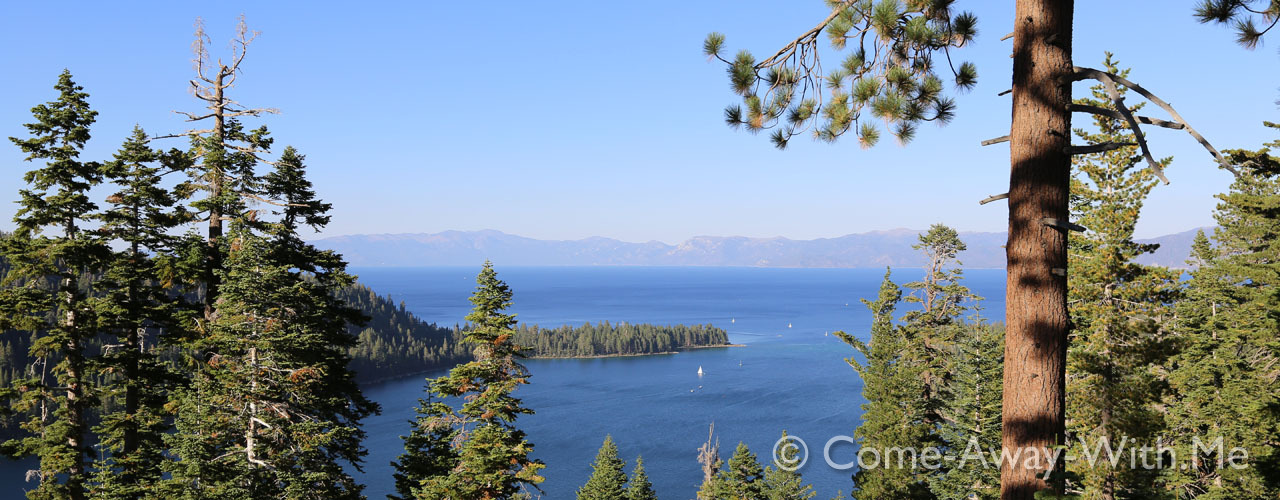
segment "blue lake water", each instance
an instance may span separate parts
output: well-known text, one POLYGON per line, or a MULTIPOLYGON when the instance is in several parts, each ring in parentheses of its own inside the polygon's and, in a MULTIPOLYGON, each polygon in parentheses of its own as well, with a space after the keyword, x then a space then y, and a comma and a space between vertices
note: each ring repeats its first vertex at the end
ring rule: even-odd
MULTIPOLYGON (((606 434, 612 434, 629 469, 640 454, 661 499, 692 499, 702 477, 695 450, 705 441, 712 421, 726 459, 738 442, 746 442, 766 466, 770 462, 771 450, 783 430, 808 442, 812 457, 801 471, 823 499, 849 487, 851 471, 832 470, 822 461, 822 447, 832 436, 852 434, 861 413, 861 382, 843 359, 854 352, 828 332, 843 330, 865 339, 872 319, 859 299, 875 297, 884 269, 812 269, 637 267, 497 268, 499 276, 514 289, 514 311, 522 322, 551 326, 601 321, 668 324, 713 324, 729 331, 730 341, 746 347, 694 350, 671 355, 585 360, 527 360, 532 382, 516 392, 536 414, 522 417, 518 423, 535 445, 535 455, 546 463, 543 499, 569 499, 590 474, 590 463, 606 434)), ((459 323, 468 311, 477 268, 355 268, 362 282, 399 302, 424 319, 444 325, 459 323)), ((366 387, 366 394, 382 405, 382 414, 366 420, 368 456, 362 476, 369 499, 382 499, 393 487, 390 463, 402 450, 401 436, 407 433, 417 399, 423 395, 424 376, 418 375, 366 387)), ((967 284, 985 298, 983 316, 996 322, 1004 318, 1004 270, 967 270, 967 284)), ((22 498, 22 475, 26 465, 7 461, 0 465, 0 498, 22 498)), ((844 445, 831 449, 836 462, 850 462, 857 449, 844 445)), ((921 277, 919 269, 898 269, 892 277, 901 284, 921 277)))
MULTIPOLYGON (((829 469, 820 454, 829 437, 852 434, 861 413, 861 382, 844 360, 854 351, 827 332, 844 330, 865 339, 872 319, 859 299, 875 297, 884 269, 653 268, 649 267, 578 267, 574 268, 498 268, 499 276, 514 289, 513 310, 522 322, 553 325, 603 321, 670 324, 711 323, 727 330, 732 342, 746 347, 695 350, 673 355, 587 360, 528 360, 532 382, 517 392, 536 413, 518 421, 535 445, 536 456, 546 462, 544 498, 569 499, 590 474, 590 463, 606 434, 612 434, 629 469, 640 454, 661 499, 692 499, 702 478, 695 451, 705 440, 712 421, 725 459, 742 440, 768 465, 772 448, 783 430, 807 440, 813 458, 800 470, 823 498, 849 489, 851 472, 829 469)), ((421 317, 442 324, 454 324, 467 313, 476 269, 466 268, 356 269, 365 284, 400 301, 421 317)), ((389 463, 402 450, 400 441, 424 382, 421 376, 370 386, 368 395, 383 405, 383 414, 367 420, 369 454, 365 477, 369 498, 380 498, 391 489, 389 463)), ((966 283, 985 298, 983 316, 996 321, 1004 320, 1004 270, 968 270, 966 283)), ((894 270, 894 280, 901 284, 921 277, 921 269, 894 270)), ((835 462, 849 462, 857 449, 838 446, 831 448, 835 462)))

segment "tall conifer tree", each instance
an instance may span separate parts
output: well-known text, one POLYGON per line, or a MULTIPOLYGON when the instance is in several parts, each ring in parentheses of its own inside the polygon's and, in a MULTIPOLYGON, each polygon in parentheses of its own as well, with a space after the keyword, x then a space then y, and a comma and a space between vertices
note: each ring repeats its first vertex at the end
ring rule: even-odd
MULTIPOLYGON (((1133 259, 1154 251, 1158 245, 1135 243, 1134 230, 1145 198, 1158 182, 1153 171, 1144 167, 1137 145, 1129 145, 1108 151, 1075 157, 1071 192, 1073 218, 1089 230, 1069 242, 1069 287, 1070 311, 1073 324, 1068 361, 1068 429, 1070 453, 1078 457, 1098 455, 1098 459, 1074 461, 1068 465, 1081 482, 1071 488, 1092 499, 1149 498, 1157 494, 1155 471, 1114 463, 1108 450, 1119 452, 1141 446, 1156 446, 1162 428, 1158 411, 1163 385, 1155 369, 1167 358, 1172 312, 1169 306, 1177 299, 1178 274, 1165 268, 1138 264, 1133 259)), ((1093 131, 1078 128, 1074 135, 1091 144, 1135 144, 1134 136, 1123 119, 1095 114, 1093 131)), ((1114 109, 1107 86, 1097 85, 1091 98, 1075 100, 1077 105, 1114 109)), ((1120 68, 1108 52, 1103 65, 1107 71, 1127 78, 1129 70, 1120 68)), ((1163 158, 1161 167, 1167 167, 1171 160, 1163 158)), ((1116 90, 1122 97, 1127 90, 1116 90)))
MULTIPOLYGON (((920 365, 909 362, 907 356, 912 340, 906 335, 908 331, 895 325, 893 316, 901 297, 900 288, 890 280, 890 274, 887 270, 875 301, 863 301, 872 312, 873 318, 869 342, 864 342, 842 331, 834 335, 855 348, 863 358, 863 362, 851 357, 846 359, 863 381, 863 396, 867 401, 863 406, 862 421, 855 431, 859 446, 875 450, 882 456, 891 448, 920 448, 936 441, 934 426, 928 422, 929 410, 926 403, 920 365)), ((913 499, 932 498, 925 476, 913 468, 913 464, 884 459, 876 467, 860 468, 854 475, 854 498, 867 500, 884 498, 913 499)))
MULTIPOLYGON (((801 474, 796 470, 789 470, 766 465, 763 477, 763 493, 762 498, 766 500, 808 500, 817 495, 811 486, 804 483, 801 474)), ((783 463, 792 464, 799 463, 798 450, 788 447, 782 448, 784 455, 777 458, 783 463)), ((784 430, 781 436, 783 440, 787 439, 788 435, 784 430)))
POLYGON ((39 457, 40 466, 34 473, 40 484, 27 495, 33 499, 63 499, 80 500, 86 497, 88 479, 88 422, 95 395, 95 380, 88 345, 96 335, 95 315, 88 298, 91 292, 82 281, 100 272, 110 252, 106 242, 83 225, 98 218, 97 207, 89 198, 88 191, 102 180, 99 163, 80 160, 79 155, 90 138, 90 128, 98 114, 87 103, 88 96, 66 70, 57 79, 58 99, 32 108, 34 122, 25 125, 31 137, 24 139, 10 138, 26 155, 26 161, 45 163, 23 176, 29 188, 21 190, 15 232, 4 240, 4 255, 11 267, 6 280, 15 287, 5 290, 5 327, 30 331, 35 337, 29 355, 36 360, 29 376, 16 382, 15 409, 31 416, 21 427, 30 435, 4 443, 7 454, 39 457))
POLYGON ((100 364, 104 373, 112 383, 103 395, 112 411, 104 415, 95 430, 105 453, 98 463, 94 497, 116 499, 143 498, 154 494, 154 487, 161 477, 161 464, 165 459, 162 436, 170 427, 164 406, 176 378, 160 358, 159 342, 172 345, 170 339, 184 328, 185 304, 181 287, 181 276, 172 253, 177 240, 169 232, 187 219, 184 209, 175 207, 175 197, 159 182, 164 171, 182 171, 186 166, 186 156, 177 150, 163 153, 150 149, 145 132, 137 126, 110 163, 105 164, 104 173, 119 190, 106 199, 112 206, 103 214, 100 232, 108 239, 119 243, 124 248, 115 254, 102 279, 102 295, 97 298, 100 328, 115 337, 115 342, 106 346, 100 364))
MULTIPOLYGON (((1219 227, 1214 231, 1215 248, 1206 239, 1197 237, 1191 260, 1200 267, 1192 271, 1186 299, 1178 304, 1179 351, 1170 364, 1169 384, 1172 393, 1166 400, 1165 422, 1179 459, 1196 467, 1166 469, 1168 487, 1183 497, 1212 499, 1273 498, 1280 494, 1280 410, 1280 342, 1276 341, 1280 326, 1280 162, 1269 149, 1280 147, 1280 141, 1271 141, 1258 151, 1236 150, 1228 153, 1243 169, 1228 193, 1220 195, 1215 217, 1219 227), (1243 448, 1249 456, 1233 465, 1221 461, 1233 447, 1243 448), (1218 453, 1212 442, 1221 437, 1225 452, 1218 453), (1197 450, 1194 438, 1205 443, 1197 450)), ((1280 129, 1280 125, 1267 122, 1265 126, 1280 129)))
POLYGON ((339 255, 314 248, 301 240, 298 232, 304 225, 319 229, 327 223, 329 205, 317 200, 305 175, 304 158, 290 147, 263 181, 264 191, 278 197, 278 221, 266 222, 256 210, 235 221, 224 253, 226 269, 219 271, 222 286, 208 330, 191 347, 202 356, 191 387, 183 393, 174 448, 181 459, 172 474, 175 486, 192 495, 213 494, 238 498, 360 498, 361 487, 344 469, 344 463, 358 466, 363 456, 361 419, 377 410, 377 406, 363 397, 347 365, 350 360, 347 350, 356 343, 347 326, 363 322, 359 313, 340 301, 336 292, 354 283, 339 255))
POLYGON ((630 476, 629 483, 625 495, 625 500, 657 500, 657 496, 652 484, 648 477, 644 467, 642 457, 638 456, 630 476))
POLYGON ((577 491, 577 500, 611 500, 623 498, 627 487, 627 477, 624 471, 624 462, 619 458, 617 447, 610 435, 606 437, 592 465, 592 473, 585 484, 577 491))
POLYGON ((534 447, 514 424, 519 415, 532 414, 513 393, 519 386, 528 383, 528 370, 517 361, 524 356, 524 348, 513 342, 515 315, 506 313, 512 302, 512 293, 487 260, 477 278, 477 289, 470 299, 475 308, 466 318, 468 323, 464 340, 474 347, 474 360, 455 367, 449 373, 430 382, 430 394, 439 398, 462 397, 463 403, 455 410, 439 399, 421 411, 412 437, 421 440, 418 446, 406 446, 408 452, 401 456, 397 468, 401 473, 400 484, 417 482, 411 488, 412 495, 419 499, 469 498, 507 499, 528 497, 527 487, 536 487, 544 478, 538 474, 545 464, 529 457, 534 447), (435 458, 422 455, 450 446, 449 456, 435 458), (449 444, 438 441, 449 438, 449 444))

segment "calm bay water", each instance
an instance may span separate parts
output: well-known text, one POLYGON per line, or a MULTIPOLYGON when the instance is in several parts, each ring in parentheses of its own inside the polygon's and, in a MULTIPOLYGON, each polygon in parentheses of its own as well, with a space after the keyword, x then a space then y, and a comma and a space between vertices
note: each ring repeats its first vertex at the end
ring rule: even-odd
MULTIPOLYGON (((498 268, 499 275, 514 289, 514 311, 520 321, 548 326, 600 321, 669 324, 713 324, 727 330, 731 341, 744 347, 693 350, 672 355, 583 360, 527 360, 532 382, 516 392, 536 414, 518 420, 546 467, 543 499, 569 499, 590 474, 590 463, 606 434, 612 434, 629 469, 640 454, 661 499, 692 499, 702 478, 695 451, 705 440, 712 421, 726 460, 739 441, 747 443, 765 466, 771 462, 771 449, 783 430, 807 440, 812 457, 801 471, 823 499, 849 489, 851 472, 828 469, 820 453, 830 436, 851 435, 861 414, 861 382, 844 360, 853 350, 828 333, 842 329, 865 340, 872 319, 859 299, 875 297, 884 269, 801 269, 608 267, 498 268)), ((444 325, 458 324, 470 309, 469 298, 478 268, 355 268, 362 282, 400 302, 424 319, 444 325)), ((424 377, 438 374, 415 375, 366 387, 366 394, 382 405, 382 414, 366 420, 368 456, 362 477, 369 499, 380 499, 393 490, 391 462, 402 450, 401 436, 408 433, 414 407, 423 393, 424 377)), ((1004 318, 1004 270, 968 270, 967 284, 985 298, 983 316, 996 322, 1004 318)), ((29 464, 6 461, 0 464, 0 498, 23 498, 22 476, 29 464)), ((856 448, 837 445, 832 451, 837 463, 853 460, 856 448)), ((892 276, 899 284, 920 278, 919 269, 899 269, 892 276)))
MULTIPOLYGON (((801 471, 823 499, 849 487, 851 471, 833 471, 822 461, 821 448, 832 435, 852 435, 861 413, 861 382, 844 360, 854 351, 828 332, 843 330, 865 339, 872 319, 859 299, 875 297, 884 269, 651 268, 644 267, 498 268, 499 276, 512 286, 518 320, 548 326, 602 321, 671 324, 711 323, 727 330, 732 342, 746 347, 695 350, 673 355, 584 360, 528 360, 532 382, 517 392, 536 413, 518 421, 535 445, 536 456, 546 462, 544 499, 569 499, 590 474, 590 464, 606 434, 612 434, 629 469, 640 454, 661 499, 692 499, 702 478, 695 451, 705 440, 712 421, 726 459, 739 441, 747 443, 767 466, 773 446, 783 430, 807 440, 813 457, 801 471)), ((468 300, 478 268, 357 268, 362 282, 405 303, 416 315, 441 324, 456 324, 470 308, 468 300)), ((367 421, 369 456, 364 478, 369 498, 382 498, 392 487, 388 463, 403 450, 399 436, 408 433, 407 421, 423 388, 423 377, 412 377, 368 387, 368 395, 383 405, 383 414, 367 421)), ((984 317, 1003 320, 1004 270, 968 270, 966 283, 985 298, 984 317)), ((838 445, 831 450, 837 462, 851 461, 857 449, 838 445)), ((894 280, 901 284, 921 277, 919 269, 894 270, 894 280)))

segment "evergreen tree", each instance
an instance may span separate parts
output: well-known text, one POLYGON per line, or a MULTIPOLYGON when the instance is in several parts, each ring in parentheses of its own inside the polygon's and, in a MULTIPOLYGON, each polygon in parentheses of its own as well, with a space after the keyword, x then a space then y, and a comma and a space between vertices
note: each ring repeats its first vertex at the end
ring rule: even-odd
POLYGON ((577 499, 582 500, 614 500, 623 498, 627 487, 627 476, 623 469, 625 464, 618 456, 618 450, 610 435, 606 437, 592 466, 593 471, 587 482, 577 490, 577 499))
POLYGON ((460 397, 464 402, 456 411, 440 402, 433 404, 425 416, 419 418, 417 426, 428 433, 422 435, 426 443, 408 450, 400 459, 401 470, 413 472, 409 467, 420 463, 436 463, 438 467, 426 469, 432 474, 420 477, 406 476, 406 480, 419 482, 412 490, 413 497, 421 499, 468 498, 508 499, 527 496, 526 487, 535 486, 544 479, 537 473, 546 466, 540 461, 529 458, 534 446, 514 424, 518 415, 534 413, 512 394, 521 385, 528 383, 529 372, 518 361, 524 354, 525 348, 512 342, 516 316, 503 312, 511 305, 512 292, 498 277, 491 264, 487 260, 476 280, 478 285, 470 300, 475 307, 465 319, 472 325, 465 332, 465 341, 474 347, 474 360, 455 367, 446 375, 430 382, 430 393, 441 398, 460 397), (421 452, 440 449, 444 446, 454 446, 446 473, 438 473, 445 465, 429 457, 418 456, 421 452), (452 443, 444 444, 437 440, 452 435, 452 443))
MULTIPOLYGON (((798 471, 781 468, 776 469, 771 466, 766 466, 763 477, 762 498, 766 500, 808 500, 817 495, 811 486, 803 483, 801 475, 798 471)), ((783 448, 785 455, 780 458, 782 463, 798 463, 797 454, 798 450, 791 448, 783 448)), ((787 434, 784 430, 781 436, 783 440, 787 439, 787 434)))
POLYGON ((923 252, 926 259, 925 273, 922 280, 908 283, 906 287, 915 291, 904 299, 908 302, 921 304, 921 310, 909 311, 904 316, 905 321, 928 327, 951 324, 970 308, 966 304, 980 299, 961 283, 963 276, 962 262, 958 261, 958 254, 968 248, 953 228, 940 223, 932 225, 927 232, 918 236, 918 243, 911 248, 923 252))
POLYGON ((904 286, 913 291, 903 300, 921 305, 921 309, 908 311, 902 316, 902 326, 910 340, 903 353, 905 361, 919 367, 923 383, 922 391, 927 413, 926 419, 932 426, 942 423, 945 403, 951 376, 956 371, 954 351, 956 340, 964 328, 958 324, 973 302, 982 299, 964 286, 962 264, 957 257, 958 253, 966 250, 966 246, 954 229, 942 224, 935 224, 925 233, 918 236, 919 243, 912 247, 922 252, 926 259, 925 273, 921 280, 908 283, 904 286))
POLYGON ((91 292, 81 279, 99 273, 111 250, 102 238, 82 225, 98 218, 97 207, 87 196, 90 189, 101 182, 100 164, 79 160, 97 113, 87 103, 88 96, 66 70, 57 79, 58 99, 32 108, 34 122, 25 125, 30 139, 9 138, 27 155, 25 161, 42 161, 44 165, 26 173, 23 180, 31 187, 21 190, 15 232, 4 240, 4 256, 11 268, 5 279, 12 286, 4 291, 4 312, 0 327, 22 329, 34 337, 29 354, 35 361, 31 371, 9 393, 14 410, 31 415, 21 426, 29 435, 4 443, 7 455, 39 457, 38 486, 27 494, 31 499, 84 499, 90 474, 87 467, 89 410, 94 407, 95 381, 88 345, 96 335, 94 312, 88 299, 91 292))
POLYGON ((202 356, 190 387, 181 394, 176 434, 170 439, 180 460, 172 473, 174 485, 190 496, 213 494, 234 498, 360 498, 361 487, 343 468, 344 463, 358 466, 365 453, 359 422, 378 407, 363 397, 348 366, 355 339, 347 326, 364 322, 358 312, 342 302, 337 292, 354 283, 339 255, 303 243, 297 232, 303 224, 318 229, 328 222, 328 205, 316 200, 304 175, 302 156, 290 149, 264 181, 265 191, 280 197, 277 222, 264 222, 255 210, 235 222, 224 254, 226 269, 219 271, 220 292, 209 327, 189 348, 202 356))
POLYGON ((723 464, 723 469, 718 468, 713 480, 705 481, 698 494, 698 498, 706 500, 752 500, 764 498, 764 470, 760 465, 756 457, 744 443, 739 443, 734 453, 727 462, 723 464))
POLYGON ((112 410, 104 415, 95 430, 107 455, 96 464, 97 474, 93 495, 97 498, 118 499, 142 498, 154 494, 153 487, 161 479, 161 462, 165 460, 162 437, 169 427, 164 406, 175 377, 160 359, 159 342, 169 343, 169 338, 183 328, 184 302, 179 286, 181 278, 171 252, 177 239, 168 233, 185 220, 185 212, 175 206, 174 196, 160 184, 162 171, 182 170, 185 156, 176 151, 163 154, 148 148, 146 132, 137 127, 103 171, 120 190, 107 198, 112 207, 102 215, 101 234, 125 247, 113 257, 101 281, 102 295, 96 299, 100 327, 116 337, 114 344, 106 346, 99 366, 112 382, 103 395, 112 410))
MULTIPOLYGON (((1197 238, 1191 260, 1200 266, 1192 271, 1185 299, 1178 306, 1179 351, 1169 365, 1170 396, 1166 400, 1165 422, 1179 460, 1196 467, 1165 469, 1167 487, 1185 498, 1221 499, 1274 498, 1280 493, 1280 452, 1274 444, 1280 440, 1280 386, 1275 369, 1280 352, 1276 334, 1280 329, 1280 162, 1268 149, 1280 146, 1280 141, 1272 141, 1259 151, 1236 150, 1228 154, 1243 169, 1228 193, 1222 194, 1214 215, 1219 227, 1214 231, 1215 249, 1204 238, 1197 238), (1211 444, 1220 437, 1226 451, 1237 446, 1247 451, 1249 457, 1237 468, 1222 462, 1227 451, 1218 453, 1211 444), (1195 449, 1193 438, 1205 443, 1195 449)), ((1280 124, 1266 123, 1268 127, 1280 129, 1280 124)))
POLYGON ((649 479, 643 465, 643 458, 638 456, 631 474, 628 486, 625 493, 625 500, 657 500, 657 496, 649 479))
POLYGON ((1002 396, 1001 379, 1004 351, 1004 326, 978 322, 961 325, 960 334, 954 347, 953 370, 943 408, 943 421, 938 428, 938 434, 951 460, 944 462, 944 469, 930 479, 930 490, 940 499, 957 499, 994 500, 1000 496, 1000 480, 999 467, 985 454, 989 450, 999 450, 1001 445, 1001 422, 1002 396))
MULTIPOLYGON (((1073 326, 1068 357, 1068 429, 1070 453, 1076 457, 1099 455, 1096 460, 1077 460, 1067 465, 1080 479, 1079 489, 1086 499, 1149 498, 1156 495, 1155 470, 1113 464, 1109 451, 1155 444, 1162 431, 1157 407, 1163 388, 1154 368, 1168 356, 1166 327, 1172 316, 1169 306, 1176 298, 1178 274, 1165 268, 1136 264, 1133 259, 1156 250, 1157 245, 1135 243, 1133 233, 1145 198, 1158 182, 1153 171, 1144 167, 1136 146, 1123 146, 1116 149, 1076 157, 1071 193, 1073 217, 1089 231, 1069 241, 1069 299, 1073 326)), ((1094 119, 1096 133, 1077 128, 1075 135, 1091 144, 1136 143, 1124 120, 1098 114, 1094 119)), ((1075 104, 1112 109, 1114 105, 1105 86, 1097 85, 1090 99, 1077 99, 1075 104)), ((1104 64, 1108 72, 1127 77, 1108 52, 1104 64)), ((1167 168, 1169 159, 1160 162, 1167 168)))
POLYGON ((202 20, 197 19, 193 48, 196 77, 190 81, 193 95, 207 105, 205 112, 190 113, 181 112, 189 122, 200 122, 207 127, 166 136, 190 138, 191 144, 190 157, 199 160, 188 169, 190 180, 180 187, 179 193, 189 198, 202 191, 206 195, 191 202, 191 206, 207 224, 205 245, 191 248, 192 258, 200 261, 205 316, 212 316, 220 289, 221 270, 226 245, 222 240, 225 222, 243 217, 247 201, 262 201, 259 180, 254 171, 263 154, 269 151, 272 141, 265 126, 249 131, 242 121, 245 116, 254 117, 277 111, 269 108, 245 108, 226 94, 241 74, 241 66, 250 45, 259 33, 249 31, 242 15, 237 26, 237 36, 231 43, 233 51, 227 63, 220 58, 212 62, 208 49, 209 39, 205 32, 202 20))
POLYGON ((405 452, 393 463, 396 494, 388 496, 392 500, 413 500, 424 479, 431 477, 443 477, 451 473, 458 463, 459 456, 452 444, 462 431, 449 424, 453 409, 446 403, 433 399, 429 393, 428 399, 419 399, 419 405, 416 409, 417 418, 409 423, 413 426, 409 436, 403 436, 405 452))
MULTIPOLYGON (((862 407, 864 411, 861 423, 854 432, 860 447, 876 450, 882 455, 890 448, 913 448, 919 450, 936 440, 933 428, 927 421, 929 412, 925 400, 920 366, 907 361, 906 355, 912 341, 906 334, 906 330, 895 325, 893 315, 901 298, 901 290, 890 279, 890 274, 887 270, 877 298, 873 301, 863 301, 872 312, 873 318, 869 344, 841 331, 834 334, 856 349, 864 361, 851 357, 846 359, 863 380, 863 396, 867 401, 862 407)), ((893 498, 897 499, 932 498, 925 480, 910 464, 885 459, 876 467, 860 468, 853 477, 855 485, 854 498, 863 499, 893 498)))
MULTIPOLYGON (((1046 455, 1065 441, 1066 355, 1068 342, 1067 237, 1065 231, 1046 231, 1046 221, 1066 222, 1070 211, 1071 156, 1097 150, 1072 146, 1070 133, 1073 112, 1122 117, 1133 131, 1147 164, 1162 178, 1159 163, 1152 157, 1139 124, 1184 129, 1204 145, 1224 169, 1235 168, 1164 101, 1118 75, 1072 64, 1074 2, 1057 0, 1018 0, 1013 4, 1012 60, 1010 133, 983 144, 1010 143, 1010 173, 1008 191, 989 200, 1008 198, 1009 224, 1007 251, 1006 349, 1003 410, 1010 419, 1027 420, 1036 424, 1005 426, 1002 447, 1014 455, 1046 455), (1116 110, 1073 106, 1070 83, 1089 79, 1114 87, 1127 86, 1166 110, 1177 123, 1134 116, 1121 97, 1112 95, 1116 110)), ((973 64, 952 65, 952 49, 966 46, 977 35, 977 18, 968 12, 954 14, 954 0, 853 0, 825 2, 831 13, 760 61, 745 49, 726 59, 724 34, 710 33, 703 43, 704 54, 725 63, 731 89, 742 102, 724 109, 727 125, 756 133, 770 128, 773 145, 783 149, 797 132, 809 131, 815 139, 831 142, 852 131, 863 148, 875 146, 881 136, 877 122, 884 122, 901 144, 913 139, 919 122, 948 123, 955 110, 954 101, 945 96, 937 68, 949 69, 957 88, 972 88, 977 78, 973 64), (834 51, 848 50, 840 63, 822 65, 819 47, 824 34, 834 51)), ((1242 42, 1252 47, 1267 30, 1253 27, 1256 16, 1273 25, 1280 7, 1249 6, 1258 0, 1204 0, 1198 14, 1204 21, 1235 22, 1242 42)), ((1006 461, 1002 470, 1001 492, 1006 499, 1030 499, 1040 490, 1062 493, 1062 483, 1048 481, 1048 461, 1006 461)))

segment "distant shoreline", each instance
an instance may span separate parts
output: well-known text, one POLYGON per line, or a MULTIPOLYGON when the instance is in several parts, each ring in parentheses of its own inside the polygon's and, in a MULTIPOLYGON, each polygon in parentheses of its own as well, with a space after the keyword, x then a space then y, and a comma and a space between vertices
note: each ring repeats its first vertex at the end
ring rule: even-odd
MULTIPOLYGON (((699 349, 706 349, 740 347, 747 347, 747 344, 722 344, 718 345, 694 346, 682 347, 677 350, 647 353, 609 354, 582 356, 566 356, 562 357, 552 356, 534 356, 523 358, 534 360, 558 360, 622 358, 679 354, 680 352, 699 349)), ((410 372, 392 376, 365 381, 358 383, 363 387, 412 377, 438 370, 447 370, 451 368, 440 367, 410 372)))
POLYGON ((691 346, 683 347, 673 351, 667 351, 643 353, 613 354, 607 354, 580 356, 533 356, 525 358, 527 359, 554 359, 558 360, 577 359, 599 359, 612 358, 637 357, 659 355, 671 355, 690 350, 719 348, 742 347, 746 347, 746 344, 721 344, 719 345, 691 346))

